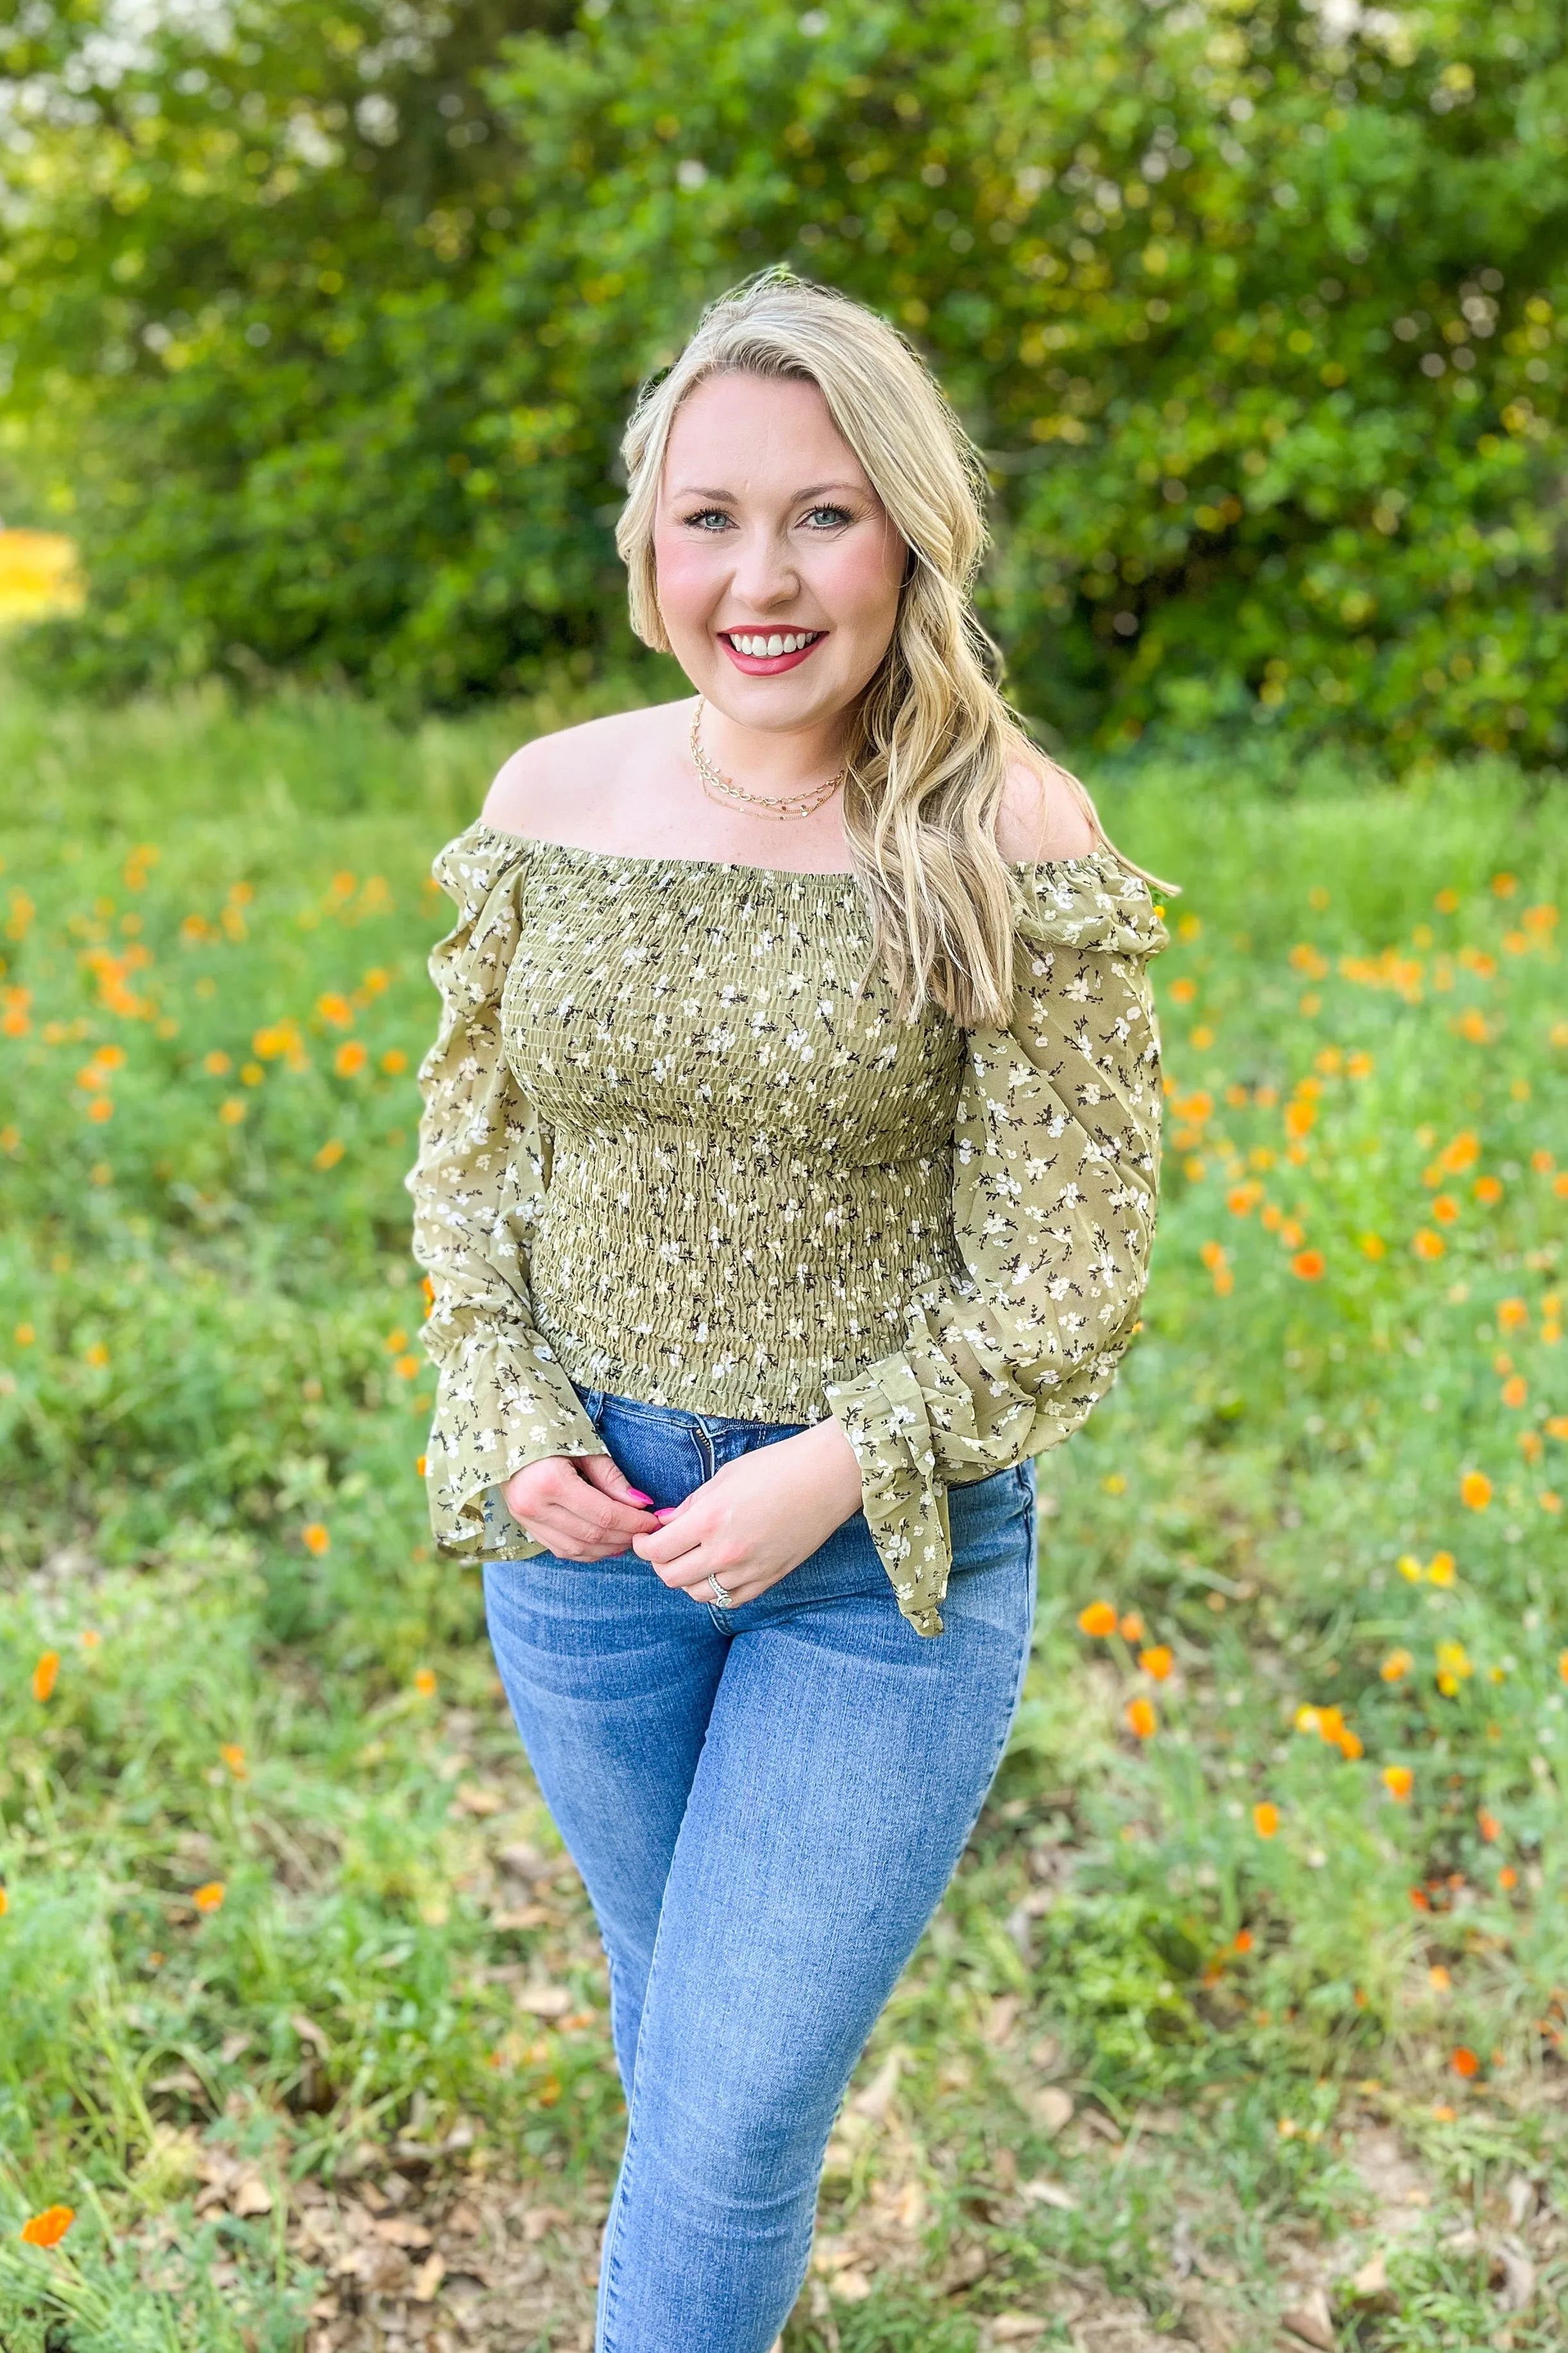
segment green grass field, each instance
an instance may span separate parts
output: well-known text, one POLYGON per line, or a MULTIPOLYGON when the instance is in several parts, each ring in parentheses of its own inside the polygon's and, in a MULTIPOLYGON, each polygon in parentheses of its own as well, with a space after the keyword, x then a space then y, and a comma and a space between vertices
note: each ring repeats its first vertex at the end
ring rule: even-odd
MULTIPOLYGON (((818 2251, 788 2353, 961 2353, 989 2348, 1560 2348, 1568 2318, 1568 1925, 1563 1791, 1568 1772, 1568 1353, 1561 1344, 1568 1141, 1562 809, 1500 763, 1392 789, 1330 763, 1280 776, 1264 738, 1250 760, 1153 764, 1099 781, 1110 828, 1132 856, 1184 883, 1159 978, 1170 1082, 1166 1201, 1144 1331, 1114 1396, 1039 1475, 1044 1511, 1038 1651, 1018 1733, 970 1856, 875 2038, 830 2150, 818 2251)), ((0 708, 0 2339, 10 2353, 259 2353, 587 2347, 595 2233, 623 2127, 592 1923, 510 1734, 482 1637, 478 1576, 431 1553, 416 1469, 428 1401, 403 1187, 434 1004, 423 960, 444 921, 428 860, 474 812, 500 752, 584 700, 402 732, 342 701, 50 714, 16 692, 0 708), (54 2206, 75 2215, 53 2247, 19 2233, 54 2206)))

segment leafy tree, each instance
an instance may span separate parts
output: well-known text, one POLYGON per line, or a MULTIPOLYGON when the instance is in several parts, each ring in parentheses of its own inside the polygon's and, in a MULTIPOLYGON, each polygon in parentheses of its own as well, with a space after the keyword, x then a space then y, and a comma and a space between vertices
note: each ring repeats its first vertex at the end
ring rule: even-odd
POLYGON ((1288 0, 1028 0, 978 12, 964 0, 867 0, 800 13, 766 0, 586 0, 576 19, 428 18, 387 65, 384 16, 256 0, 222 37, 163 32, 90 121, 42 121, 11 174, 12 405, 76 497, 95 608, 39 651, 110 682, 216 664, 338 671, 383 689, 446 701, 517 685, 546 654, 599 655, 625 641, 611 539, 617 429, 639 376, 671 353, 703 298, 777 258, 880 304, 931 353, 992 461, 999 540, 986 593, 1025 707, 1076 741, 1126 742, 1147 727, 1251 722, 1360 736, 1400 760, 1504 743, 1538 762, 1564 751, 1562 341, 1568 336, 1568 69, 1560 12, 1538 0, 1331 16, 1288 0))

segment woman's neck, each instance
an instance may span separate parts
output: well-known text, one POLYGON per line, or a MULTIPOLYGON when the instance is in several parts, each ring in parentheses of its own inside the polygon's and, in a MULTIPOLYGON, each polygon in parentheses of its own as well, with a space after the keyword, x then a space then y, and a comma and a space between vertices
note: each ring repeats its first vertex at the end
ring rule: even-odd
POLYGON ((721 771, 749 792, 778 796, 802 792, 826 780, 841 765, 849 731, 849 712, 840 711, 798 728, 766 730, 743 726, 706 702, 701 712, 700 738, 704 750, 721 771))

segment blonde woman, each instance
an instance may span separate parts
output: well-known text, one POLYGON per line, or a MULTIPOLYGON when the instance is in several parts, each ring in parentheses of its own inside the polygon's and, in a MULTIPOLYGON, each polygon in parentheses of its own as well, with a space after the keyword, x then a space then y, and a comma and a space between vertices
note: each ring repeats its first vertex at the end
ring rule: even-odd
POLYGON ((599 2353, 765 2353, 803 2282, 824 2145, 856 2057, 954 1870, 1002 1755, 1028 1658, 1035 1577, 1034 1455, 1068 1437, 1105 1390, 1135 1324, 1155 1217, 1160 1082, 1145 961, 1164 938, 1145 881, 1107 845, 1082 789, 1033 749, 997 693, 968 595, 984 543, 984 474, 951 409, 902 339, 860 306, 776 271, 719 301, 630 422, 620 540, 637 634, 678 658, 695 695, 530 743, 500 770, 481 818, 436 863, 460 918, 432 960, 446 1014, 425 1070, 416 1250, 436 1287, 426 1338, 441 1374, 427 1476, 441 1544, 483 1556, 490 1636, 540 1786, 592 1895, 609 1958, 614 2036, 630 2119, 600 2271, 599 2353))

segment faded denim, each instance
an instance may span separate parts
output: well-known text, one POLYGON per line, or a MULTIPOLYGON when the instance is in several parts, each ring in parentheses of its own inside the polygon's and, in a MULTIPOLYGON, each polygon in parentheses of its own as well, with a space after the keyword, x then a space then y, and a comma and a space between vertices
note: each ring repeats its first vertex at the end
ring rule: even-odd
MULTIPOLYGON (((921 1639, 903 1619, 860 1514, 766 1595, 727 1611, 668 1589, 634 1553, 584 1565, 545 1555, 486 1567, 488 1620, 499 1669, 541 1789, 589 1889, 609 1957, 614 2041, 629 2110, 626 2151, 606 2232, 599 2290, 598 2353, 766 2353, 792 2308, 806 2270, 820 2168, 833 2119, 863 2043, 943 1893, 1000 1762, 1022 1686, 1033 1622, 1036 1546, 1034 1469, 1026 1462, 949 1494, 955 1561, 940 1638, 921 1639)), ((588 1415, 626 1477, 661 1505, 679 1504, 724 1463, 795 1429, 659 1409, 580 1388, 588 1415)))

